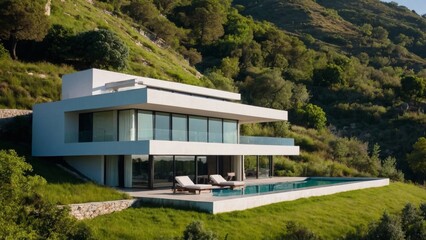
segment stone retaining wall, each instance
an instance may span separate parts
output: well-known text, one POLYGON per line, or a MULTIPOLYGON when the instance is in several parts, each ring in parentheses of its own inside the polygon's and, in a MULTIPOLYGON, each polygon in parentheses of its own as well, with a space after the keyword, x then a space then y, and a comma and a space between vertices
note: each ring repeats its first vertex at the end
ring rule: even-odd
POLYGON ((24 115, 28 115, 32 113, 32 111, 30 110, 11 109, 0 109, 0 119, 11 118, 18 116, 24 115))
POLYGON ((102 202, 94 202, 78 204, 72 204, 68 205, 70 208, 70 214, 80 220, 84 219, 93 218, 102 215, 107 214, 126 209, 130 207, 134 207, 138 206, 139 199, 132 199, 130 200, 122 200, 102 202))

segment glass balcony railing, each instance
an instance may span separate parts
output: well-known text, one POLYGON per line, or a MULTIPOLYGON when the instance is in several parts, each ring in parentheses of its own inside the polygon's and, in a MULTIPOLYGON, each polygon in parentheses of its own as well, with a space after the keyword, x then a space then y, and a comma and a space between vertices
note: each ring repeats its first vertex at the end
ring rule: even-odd
POLYGON ((247 136, 240 136, 240 144, 245 144, 264 145, 279 145, 290 146, 294 146, 294 139, 292 138, 287 138, 267 137, 247 136))

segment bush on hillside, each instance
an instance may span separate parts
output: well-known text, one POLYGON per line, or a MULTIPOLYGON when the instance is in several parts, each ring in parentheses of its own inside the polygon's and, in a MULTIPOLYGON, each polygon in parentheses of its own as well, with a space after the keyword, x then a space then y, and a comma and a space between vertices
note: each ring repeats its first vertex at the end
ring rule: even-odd
POLYGON ((277 237, 276 239, 297 240, 320 240, 321 238, 304 226, 292 221, 288 222, 287 222, 284 233, 277 237))
POLYGON ((37 189, 47 183, 41 176, 29 176, 28 173, 32 171, 32 166, 26 163, 24 157, 19 157, 15 151, 11 150, 7 151, 0 150, 0 239, 92 239, 90 229, 83 223, 70 216, 68 208, 60 208, 44 200, 36 192, 37 189))
POLYGON ((85 68, 94 68, 115 69, 119 70, 124 69, 127 65, 127 60, 129 53, 128 47, 124 43, 116 34, 106 29, 101 29, 97 30, 84 32, 76 36, 75 46, 74 50, 76 51, 76 57, 80 59, 85 68))
POLYGON ((182 239, 185 240, 217 240, 218 238, 214 232, 205 229, 202 222, 198 221, 194 221, 189 224, 186 228, 183 233, 182 239))

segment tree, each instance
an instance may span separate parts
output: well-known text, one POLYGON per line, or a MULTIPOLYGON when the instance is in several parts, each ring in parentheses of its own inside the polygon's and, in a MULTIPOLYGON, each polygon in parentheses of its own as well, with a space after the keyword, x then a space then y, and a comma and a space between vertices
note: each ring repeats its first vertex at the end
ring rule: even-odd
POLYGON ((45 7, 46 1, 40 0, 2 0, 0 3, 0 38, 8 40, 10 44, 10 49, 9 49, 12 59, 17 59, 16 50, 18 41, 23 40, 30 40, 41 41, 47 33, 49 28, 49 21, 48 16, 45 15, 45 7))
POLYGON ((6 151, 0 150, 0 239, 91 239, 91 233, 87 226, 73 218, 69 214, 68 208, 59 208, 43 199, 36 193, 36 189, 42 186, 46 183, 44 179, 39 176, 30 176, 26 174, 32 171, 32 166, 25 162, 24 158, 18 156, 16 152, 12 150, 6 151))
POLYGON ((367 235, 366 239, 389 240, 401 240, 405 239, 404 237, 404 233, 401 226, 401 221, 399 217, 400 216, 394 216, 394 217, 385 212, 382 216, 379 223, 376 225, 372 225, 367 235))
POLYGON ((417 142, 413 145, 413 151, 409 154, 407 155, 407 159, 409 166, 414 173, 415 173, 420 181, 425 181, 426 179, 426 138, 424 137, 420 137, 417 142))
POLYGON ((341 67, 337 65, 333 64, 329 64, 324 68, 319 69, 315 69, 313 73, 313 83, 318 86, 323 86, 328 87, 334 84, 344 84, 345 82, 343 76, 343 71, 341 67))
POLYGON ((409 99, 413 99, 414 100, 418 98, 422 98, 426 92, 426 80, 422 78, 414 76, 403 76, 401 80, 401 86, 402 94, 409 99))
POLYGON ((248 71, 248 75, 243 84, 242 89, 243 94, 246 100, 250 103, 255 105, 278 109, 286 109, 290 107, 291 103, 292 89, 294 84, 292 82, 284 80, 281 75, 281 71, 278 69, 265 69, 261 70, 257 69, 252 69, 248 71))
POLYGON ((304 109, 304 110, 305 119, 307 126, 316 128, 318 130, 325 128, 327 121, 326 115, 322 108, 316 105, 312 104, 307 104, 304 109))
POLYGON ((118 36, 109 30, 105 29, 98 30, 88 31, 82 33, 77 36, 76 45, 77 43, 76 51, 77 57, 82 61, 85 66, 83 67, 92 67, 112 69, 121 69, 125 68, 127 64, 126 61, 128 57, 129 53, 128 48, 121 40, 118 36))
POLYGON ((402 228, 405 233, 406 240, 407 239, 413 239, 411 240, 420 239, 426 239, 426 229, 423 225, 423 219, 420 212, 415 206, 408 202, 402 210, 401 215, 402 224, 402 228))
POLYGON ((404 179, 404 175, 401 171, 396 168, 396 159, 393 157, 388 156, 383 162, 381 168, 379 172, 379 177, 384 177, 389 178, 394 181, 403 181, 404 179))
POLYGON ((160 15, 160 13, 152 1, 148 0, 131 0, 129 5, 127 7, 129 15, 130 16, 136 21, 145 26, 149 25, 153 19, 160 15))
POLYGON ((230 6, 230 1, 224 0, 225 1, 209 0, 193 0, 192 5, 194 8, 193 13, 190 19, 191 23, 193 27, 193 33, 195 37, 200 45, 206 45, 211 43, 216 40, 224 34, 224 30, 223 25, 226 21, 227 12, 230 6))
POLYGON ((373 37, 379 40, 383 41, 387 39, 389 34, 387 30, 381 26, 377 26, 379 27, 374 28, 372 32, 373 37))

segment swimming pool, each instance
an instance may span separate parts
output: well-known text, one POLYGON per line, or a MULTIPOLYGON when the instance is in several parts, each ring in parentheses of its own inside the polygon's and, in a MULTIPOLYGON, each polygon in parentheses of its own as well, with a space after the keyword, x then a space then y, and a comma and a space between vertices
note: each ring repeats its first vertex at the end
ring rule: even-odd
POLYGON ((265 184, 253 185, 249 185, 242 189, 236 189, 232 190, 229 188, 213 189, 213 196, 221 197, 241 195, 256 195, 267 194, 276 192, 280 192, 293 191, 298 189, 307 188, 318 186, 334 185, 355 182, 360 180, 348 179, 324 179, 308 178, 301 181, 281 182, 265 184))

